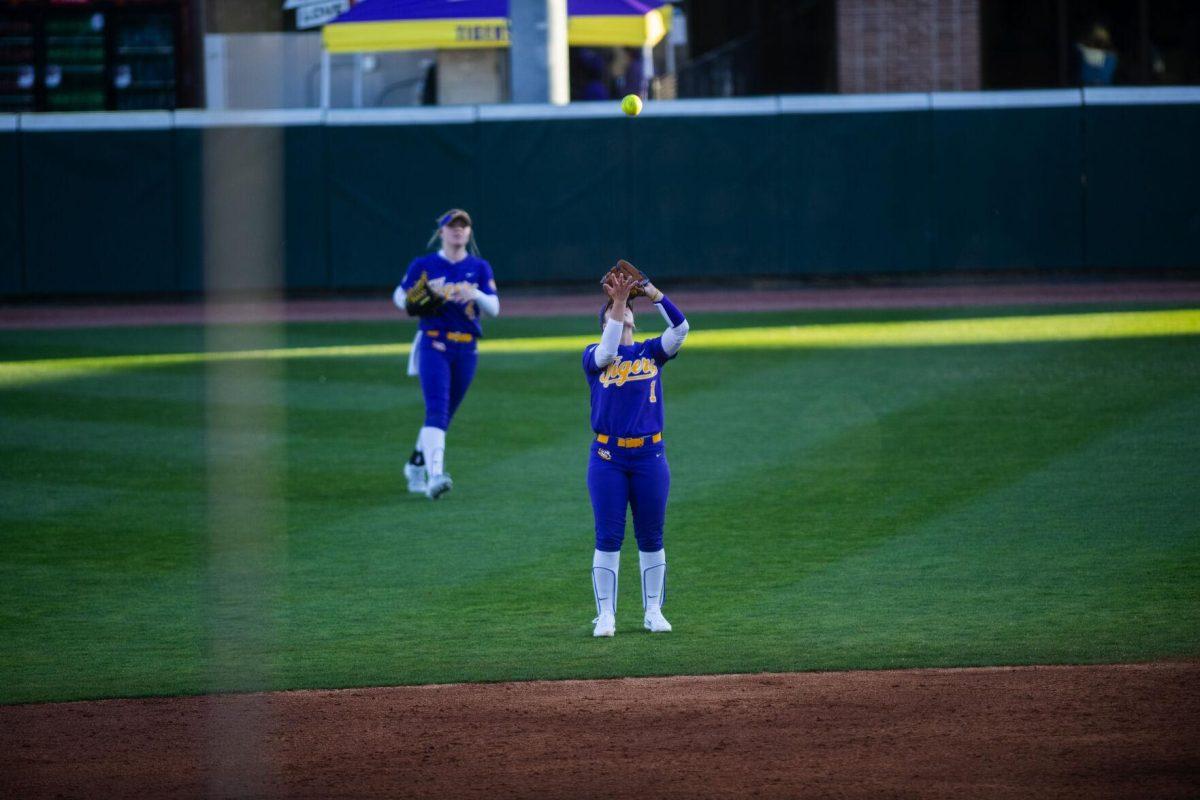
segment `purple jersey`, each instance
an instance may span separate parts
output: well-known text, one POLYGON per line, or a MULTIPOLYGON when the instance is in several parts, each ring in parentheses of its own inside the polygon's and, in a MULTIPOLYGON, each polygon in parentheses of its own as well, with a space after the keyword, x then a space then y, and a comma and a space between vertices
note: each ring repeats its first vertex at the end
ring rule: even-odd
POLYGON ((475 256, 469 255, 458 263, 451 263, 439 253, 430 253, 411 261, 400 287, 406 291, 418 281, 423 272, 427 274, 430 286, 438 291, 450 290, 450 297, 436 315, 420 318, 419 329, 427 330, 457 331, 470 333, 477 337, 482 335, 478 310, 471 297, 476 288, 486 294, 493 295, 497 293, 492 268, 488 262, 475 256))
POLYGON ((673 356, 668 356, 663 348, 660 336, 630 345, 623 345, 618 348, 617 360, 603 369, 596 366, 594 352, 598 344, 589 345, 584 351, 582 364, 589 385, 591 397, 591 425, 596 433, 620 437, 639 437, 661 432, 663 428, 663 404, 661 370, 673 356))

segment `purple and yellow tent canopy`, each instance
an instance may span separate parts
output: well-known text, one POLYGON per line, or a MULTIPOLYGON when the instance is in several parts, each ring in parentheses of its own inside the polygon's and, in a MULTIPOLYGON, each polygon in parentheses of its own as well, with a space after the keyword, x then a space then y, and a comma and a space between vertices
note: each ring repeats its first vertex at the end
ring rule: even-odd
MULTIPOLYGON (((328 53, 340 53, 509 47, 508 0, 361 0, 358 4, 324 27, 323 40, 328 53)), ((657 44, 670 29, 671 7, 655 0, 567 0, 569 46, 637 47, 657 44)))

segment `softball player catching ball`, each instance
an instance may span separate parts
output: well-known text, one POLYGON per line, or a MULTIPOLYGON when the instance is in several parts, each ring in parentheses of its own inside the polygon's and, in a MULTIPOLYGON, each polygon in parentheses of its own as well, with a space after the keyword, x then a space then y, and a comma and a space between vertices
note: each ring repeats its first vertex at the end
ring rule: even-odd
POLYGON ((609 301, 600 314, 601 341, 584 349, 582 365, 590 388, 593 437, 588 468, 588 485, 595 518, 595 546, 592 575, 597 612, 593 636, 614 636, 620 550, 624 538, 627 507, 631 508, 639 553, 645 628, 653 632, 670 632, 672 627, 660 611, 665 595, 666 566, 663 529, 671 476, 663 442, 663 406, 662 369, 678 352, 688 333, 688 323, 681 311, 630 264, 622 260, 606 275, 603 285, 609 301), (634 343, 634 316, 628 305, 631 296, 647 296, 670 325, 662 336, 634 343))
POLYGON ((476 368, 478 339, 482 334, 479 312, 495 318, 499 313, 499 300, 491 266, 477 254, 470 215, 460 209, 452 209, 437 217, 437 227, 428 244, 441 240, 441 249, 412 260, 402 281, 393 294, 394 305, 421 319, 408 364, 408 375, 419 375, 425 406, 425 419, 414 450, 404 469, 409 491, 436 499, 452 488, 452 479, 443 471, 447 430, 472 381, 476 368))

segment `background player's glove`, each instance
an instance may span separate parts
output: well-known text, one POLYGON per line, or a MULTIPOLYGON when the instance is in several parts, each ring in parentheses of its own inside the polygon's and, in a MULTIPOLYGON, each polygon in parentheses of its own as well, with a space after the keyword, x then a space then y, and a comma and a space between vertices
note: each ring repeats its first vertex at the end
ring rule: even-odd
POLYGON ((422 273, 420 277, 406 295, 406 311, 411 316, 425 317, 435 315, 445 303, 445 298, 438 294, 430 287, 426 271, 422 273))
POLYGON ((613 275, 622 273, 634 279, 636 284, 630 294, 630 298, 642 296, 648 297, 653 303, 662 300, 663 293, 654 286, 645 275, 633 265, 622 259, 604 275, 603 283, 608 283, 613 275))

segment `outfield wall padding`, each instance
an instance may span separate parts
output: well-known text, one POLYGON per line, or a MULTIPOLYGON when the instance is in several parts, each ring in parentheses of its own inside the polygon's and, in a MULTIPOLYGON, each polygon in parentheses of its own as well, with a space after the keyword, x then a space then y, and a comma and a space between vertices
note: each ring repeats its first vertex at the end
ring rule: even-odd
POLYGON ((52 131, 23 132, 20 140, 25 263, 23 291, 28 294, 147 294, 179 291, 176 267, 172 130, 138 130, 52 131))
POLYGON ((1200 262, 1200 106, 1165 105, 1161 106, 1089 106, 1086 111, 1086 193, 1087 225, 1084 243, 1090 266, 1126 269, 1196 268, 1200 262))
POLYGON ((225 125, 213 127, 177 129, 173 141, 178 189, 178 281, 181 291, 263 291, 284 286, 292 290, 322 290, 330 288, 328 234, 328 211, 323 126, 290 126, 276 127, 225 125))
POLYGON ((411 258, 425 251, 423 247, 436 226, 435 219, 439 212, 455 206, 466 208, 483 222, 480 233, 493 227, 485 212, 479 213, 481 175, 477 163, 478 126, 470 124, 438 125, 397 125, 329 126, 326 130, 327 141, 331 279, 333 289, 362 289, 398 284, 411 258))
POLYGON ((501 121, 479 126, 475 152, 479 181, 479 206, 470 210, 476 221, 476 233, 484 256, 493 259, 502 280, 516 274, 529 281, 573 280, 596 271, 604 262, 599 254, 633 256, 632 198, 640 191, 639 182, 653 180, 650 171, 629 168, 629 127, 619 119, 555 121, 501 121))
POLYGON ((1072 269, 1082 267, 1083 193, 1081 108, 1055 108, 963 110, 933 110, 932 164, 934 205, 931 222, 935 229, 932 268, 941 271, 984 269, 1072 269))
MULTIPOLYGON (((631 139, 627 192, 630 215, 629 259, 666 279, 727 277, 735 273, 772 274, 784 270, 778 244, 781 238, 778 169, 780 154, 778 116, 749 116, 704 118, 690 117, 647 119, 629 134, 631 139)), ((606 260, 601 252, 596 254, 597 265, 588 265, 587 275, 606 260)))
POLYGON ((10 176, 0 184, 0 242, 3 246, 0 250, 0 295, 20 293, 23 281, 22 233, 20 229, 21 197, 20 184, 19 141, 15 128, 11 131, 0 132, 0 174, 10 176))
POLYGON ((627 119, 606 106, 450 108, 351 112, 177 112, 152 129, 118 129, 123 115, 89 115, 81 127, 20 114, 16 133, 0 130, 0 163, 17 176, 0 195, 0 293, 6 296, 192 294, 209 290, 380 291, 397 283, 410 259, 423 252, 439 212, 456 205, 473 213, 478 241, 502 284, 588 280, 622 256, 667 281, 750 275, 781 278, 1021 270, 1153 269, 1200 270, 1200 147, 1200 89, 769 98, 651 104, 639 119, 627 119))
POLYGON ((781 116, 779 120, 781 158, 771 169, 779 171, 778 221, 766 216, 753 228, 769 242, 770 224, 778 224, 780 237, 767 273, 834 275, 928 270, 931 262, 931 168, 930 117, 927 112, 903 111, 887 114, 843 113, 781 116))

